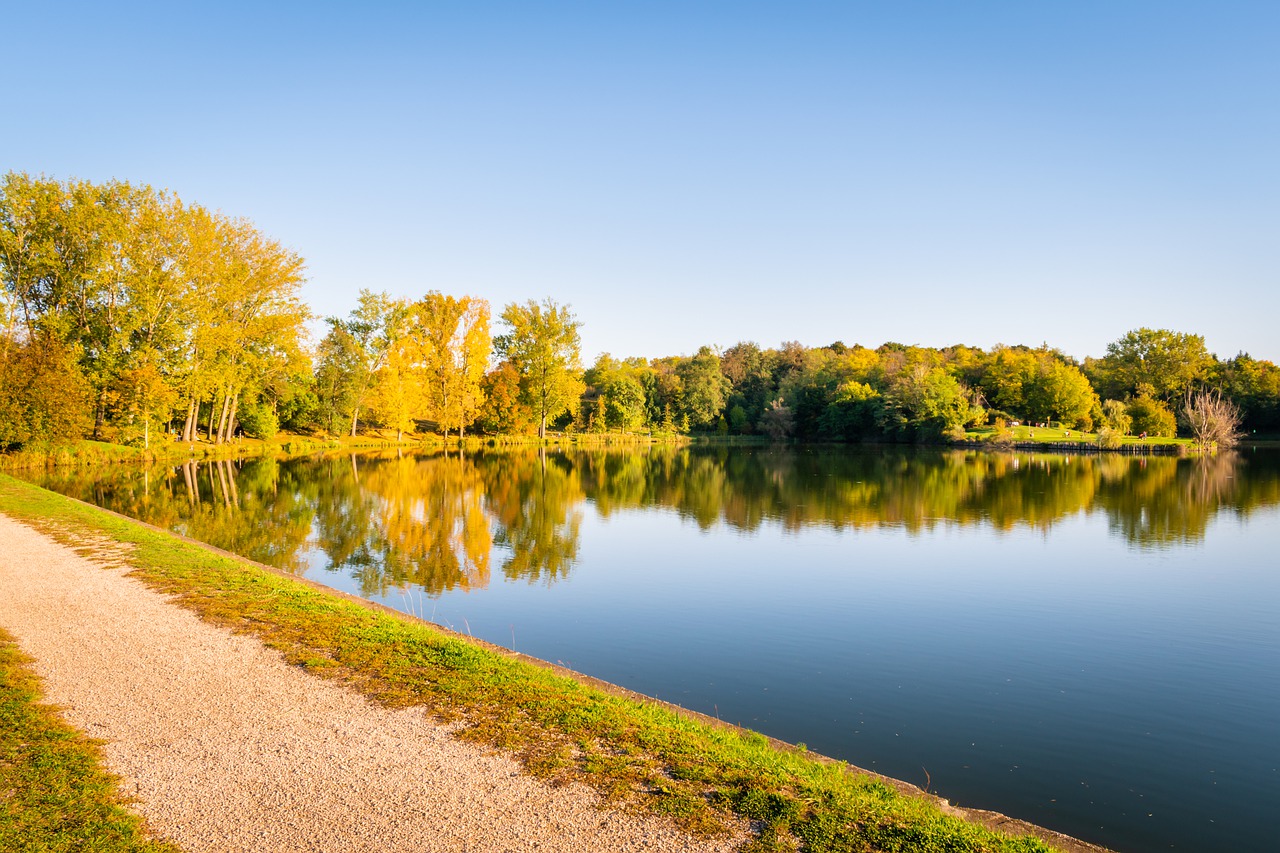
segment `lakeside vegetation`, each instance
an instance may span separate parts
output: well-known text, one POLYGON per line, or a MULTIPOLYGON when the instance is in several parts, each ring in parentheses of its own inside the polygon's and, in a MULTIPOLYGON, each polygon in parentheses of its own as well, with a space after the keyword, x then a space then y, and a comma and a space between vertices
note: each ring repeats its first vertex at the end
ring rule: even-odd
POLYGON ((938 442, 963 439, 967 431, 1041 423, 1096 434, 1100 446, 1135 437, 1193 436, 1204 447, 1230 443, 1238 432, 1280 435, 1280 367, 1242 353, 1226 360, 1208 352, 1200 335, 1142 328, 1114 340, 1102 358, 1079 361, 1049 346, 923 347, 899 344, 762 347, 752 342, 653 359, 600 356, 589 368, 582 365, 577 317, 552 299, 508 304, 492 329, 490 305, 482 298, 428 292, 415 301, 364 290, 348 316, 328 318, 326 335, 313 345, 307 338, 311 311, 298 299, 305 272, 303 259, 245 222, 142 185, 57 180, 10 172, 0 186, 0 449, 43 452, 86 437, 145 449, 166 443, 226 445, 242 438, 270 440, 282 430, 305 436, 359 435, 362 426, 404 436, 592 434, 760 436, 773 440, 938 442), (1213 401, 1217 427, 1204 428, 1213 401))
POLYGON ((210 621, 257 637, 315 675, 338 680, 389 706, 424 705, 438 718, 461 724, 460 738, 513 752, 531 773, 553 781, 581 781, 594 787, 609 801, 668 815, 690 831, 712 834, 723 831, 727 821, 750 819, 754 832, 746 849, 852 850, 1049 851, 1054 848, 1031 836, 1010 837, 945 813, 936 802, 840 764, 817 760, 800 750, 779 749, 757 734, 709 724, 658 705, 617 696, 486 646, 449 635, 423 623, 375 610, 1 475, 0 510, 74 544, 84 533, 121 542, 137 577, 210 621))

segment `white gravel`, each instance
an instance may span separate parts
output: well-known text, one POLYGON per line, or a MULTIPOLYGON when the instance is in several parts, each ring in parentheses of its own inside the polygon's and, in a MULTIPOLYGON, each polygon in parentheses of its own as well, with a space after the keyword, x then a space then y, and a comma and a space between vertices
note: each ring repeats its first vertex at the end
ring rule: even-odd
POLYGON ((355 693, 292 668, 258 642, 206 624, 125 574, 126 570, 91 561, 27 527, 0 514, 0 623, 34 659, 48 700, 65 708, 64 718, 82 731, 106 741, 107 762, 153 830, 191 853, 198 851, 680 851, 733 849, 733 839, 709 842, 688 837, 667 823, 601 808, 594 792, 578 784, 555 789, 521 773, 515 761, 457 740, 418 709, 392 711, 376 706, 355 693))

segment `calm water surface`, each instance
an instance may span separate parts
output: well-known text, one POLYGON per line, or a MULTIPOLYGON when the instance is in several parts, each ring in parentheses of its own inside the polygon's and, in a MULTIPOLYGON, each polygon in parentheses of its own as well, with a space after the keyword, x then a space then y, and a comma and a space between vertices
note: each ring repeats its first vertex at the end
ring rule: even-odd
POLYGON ((1280 766, 1280 454, 1259 451, 1202 460, 846 449, 683 448, 625 451, 379 456, 194 464, 169 469, 52 476, 42 484, 532 655, 923 785, 961 804, 994 809, 1125 851, 1274 849, 1280 766))

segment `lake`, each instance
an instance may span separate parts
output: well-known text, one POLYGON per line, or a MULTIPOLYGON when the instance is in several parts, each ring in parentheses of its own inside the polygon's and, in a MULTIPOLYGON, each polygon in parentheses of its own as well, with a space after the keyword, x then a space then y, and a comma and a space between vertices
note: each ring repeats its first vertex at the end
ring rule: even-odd
POLYGON ((39 483, 484 639, 916 784, 966 806, 996 810, 1123 851, 1273 849, 1280 770, 1280 452, 1259 450, 1195 459, 898 449, 685 446, 635 450, 522 450, 422 455, 392 453, 51 473, 39 483))

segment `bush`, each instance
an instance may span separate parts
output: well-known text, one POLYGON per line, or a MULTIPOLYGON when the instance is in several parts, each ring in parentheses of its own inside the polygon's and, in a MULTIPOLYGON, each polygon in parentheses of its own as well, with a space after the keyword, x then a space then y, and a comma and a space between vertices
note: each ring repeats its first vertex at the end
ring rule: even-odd
POLYGON ((1131 419, 1131 429, 1133 433, 1145 433, 1152 437, 1172 437, 1176 435, 1177 426, 1174 414, 1164 403, 1144 395, 1130 400, 1127 405, 1127 413, 1131 419))
POLYGON ((279 429, 279 425, 276 414, 271 407, 261 402, 250 404, 245 404, 238 414, 238 419, 245 434, 251 437, 266 440, 275 436, 279 429))
POLYGON ((1120 433, 1110 427, 1103 427, 1098 431, 1096 439, 1096 445, 1104 449, 1115 449, 1120 447, 1122 443, 1122 439, 1120 433))

